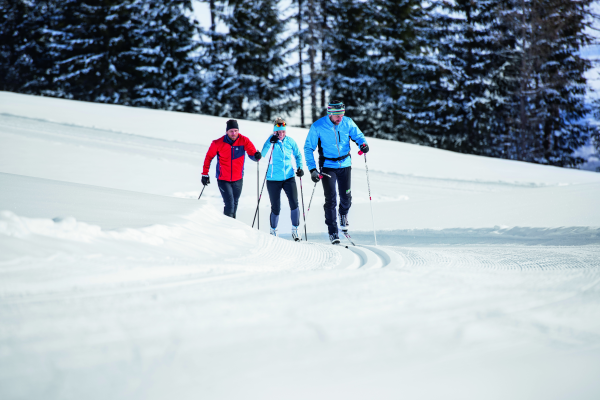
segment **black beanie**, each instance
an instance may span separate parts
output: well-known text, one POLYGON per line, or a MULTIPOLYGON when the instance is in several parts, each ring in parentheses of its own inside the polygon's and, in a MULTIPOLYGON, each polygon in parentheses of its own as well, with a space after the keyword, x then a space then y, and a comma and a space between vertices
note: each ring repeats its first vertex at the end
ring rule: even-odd
POLYGON ((227 121, 226 130, 227 131, 231 129, 238 129, 239 131, 239 127, 237 121, 232 119, 227 121))

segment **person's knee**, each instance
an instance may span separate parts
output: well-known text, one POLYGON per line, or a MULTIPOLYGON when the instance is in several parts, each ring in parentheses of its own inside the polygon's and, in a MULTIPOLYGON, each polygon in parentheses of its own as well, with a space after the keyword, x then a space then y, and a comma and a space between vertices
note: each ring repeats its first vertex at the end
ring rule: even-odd
POLYGON ((331 197, 326 197, 324 204, 325 207, 335 207, 337 204, 337 200, 335 196, 329 196, 331 197))
POLYGON ((272 202, 271 205, 271 213, 276 214, 274 215, 279 215, 280 213, 281 207, 281 203, 279 202, 272 202))
POLYGON ((349 195, 340 198, 340 205, 346 207, 350 207, 352 203, 352 197, 353 196, 349 195))
POLYGON ((289 203, 290 210, 293 210, 299 207, 299 203, 297 199, 290 199, 288 203, 289 203))

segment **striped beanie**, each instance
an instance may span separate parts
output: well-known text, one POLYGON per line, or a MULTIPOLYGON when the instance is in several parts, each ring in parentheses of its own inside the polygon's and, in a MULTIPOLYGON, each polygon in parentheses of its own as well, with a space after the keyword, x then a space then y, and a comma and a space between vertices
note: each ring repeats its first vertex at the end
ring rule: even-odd
POLYGON ((345 106, 343 102, 339 100, 334 100, 329 103, 327 110, 328 115, 343 115, 345 112, 345 106))

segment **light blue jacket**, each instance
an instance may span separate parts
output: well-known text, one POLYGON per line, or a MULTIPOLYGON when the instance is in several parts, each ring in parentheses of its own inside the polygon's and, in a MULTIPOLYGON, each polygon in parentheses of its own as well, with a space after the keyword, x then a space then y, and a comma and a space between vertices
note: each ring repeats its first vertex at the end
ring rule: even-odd
POLYGON ((309 170, 317 168, 314 158, 313 151, 318 148, 319 156, 319 163, 321 167, 336 168, 343 168, 351 166, 351 160, 350 156, 338 161, 327 160, 324 158, 338 158, 349 154, 350 150, 350 139, 357 143, 359 147, 367 142, 364 135, 351 118, 344 116, 339 125, 334 125, 331 121, 328 116, 324 116, 313 123, 310 129, 305 142, 304 149, 306 163, 309 170))
POLYGON ((287 136, 284 137, 283 141, 280 140, 274 144, 270 143, 271 134, 266 141, 261 152, 264 158, 268 160, 267 153, 273 145, 273 150, 267 173, 267 180, 274 181, 282 181, 290 178, 294 176, 294 168, 292 164, 292 158, 294 157, 296 161, 296 168, 303 168, 302 156, 296 143, 291 137, 287 136))

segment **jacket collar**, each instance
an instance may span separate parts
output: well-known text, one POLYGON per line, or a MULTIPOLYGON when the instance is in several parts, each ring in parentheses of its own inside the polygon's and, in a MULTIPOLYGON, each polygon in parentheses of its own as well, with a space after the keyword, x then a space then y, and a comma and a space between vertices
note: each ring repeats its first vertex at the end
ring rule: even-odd
MULTIPOLYGON (((226 133, 224 136, 224 142, 229 144, 232 145, 236 142, 234 141, 232 141, 226 133)), ((241 136, 238 136, 238 140, 240 137, 241 136)), ((237 139, 236 140, 237 142, 237 139)))
POLYGON ((341 121, 340 124, 336 125, 334 125, 332 121, 330 119, 328 115, 324 116, 323 119, 325 119, 325 124, 329 127, 340 127, 344 122, 344 116, 341 121))

